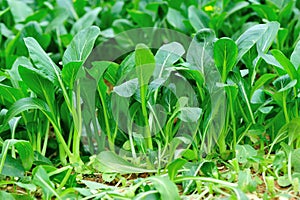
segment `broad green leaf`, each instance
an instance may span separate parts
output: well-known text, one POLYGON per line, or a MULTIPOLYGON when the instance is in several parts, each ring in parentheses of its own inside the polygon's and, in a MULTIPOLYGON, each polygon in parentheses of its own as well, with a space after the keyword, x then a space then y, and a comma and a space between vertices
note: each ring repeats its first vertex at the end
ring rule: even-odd
POLYGON ((255 5, 251 5, 251 7, 260 17, 268 20, 269 21, 276 21, 278 20, 278 16, 273 7, 269 6, 270 5, 257 4, 253 4, 255 5))
POLYGON ((212 177, 218 179, 219 179, 219 172, 217 167, 215 163, 213 162, 204 162, 201 167, 200 169, 206 177, 212 177))
POLYGON ((57 5, 62 8, 65 8, 69 15, 70 16, 74 18, 74 19, 78 19, 78 16, 74 8, 73 1, 71 0, 56 0, 57 5))
POLYGON ((118 78, 118 71, 120 67, 120 65, 116 63, 114 63, 108 67, 104 75, 104 79, 111 83, 112 85, 116 85, 118 78))
POLYGON ((180 113, 178 117, 180 119, 185 122, 198 122, 196 121, 200 118, 202 111, 202 109, 197 107, 182 107, 184 108, 180 108, 180 113))
POLYGON ((133 79, 125 82, 119 85, 114 87, 113 90, 116 93, 120 96, 123 97, 132 97, 130 96, 134 95, 138 88, 138 79, 136 78, 137 79, 133 79))
POLYGON ((21 56, 22 57, 18 57, 15 61, 12 67, 8 72, 10 76, 12 84, 15 88, 18 88, 19 86, 19 81, 21 81, 21 78, 18 71, 19 66, 21 65, 25 67, 29 67, 28 68, 32 67, 32 64, 28 58, 21 56))
POLYGON ((251 90, 251 93, 250 98, 251 98, 255 91, 261 87, 269 81, 276 77, 278 75, 274 74, 263 74, 255 83, 251 90))
POLYGON ((16 159, 11 157, 9 154, 4 157, 2 154, 0 154, 1 162, 4 161, 2 171, 1 170, 0 174, 7 176, 20 177, 24 177, 25 170, 20 159, 16 159))
POLYGON ((207 14, 200 9, 197 8, 193 5, 188 8, 188 17, 189 21, 194 29, 195 31, 199 31, 199 30, 204 28, 208 28, 209 16, 208 18, 207 14))
POLYGON ((11 13, 14 18, 15 23, 21 22, 26 20, 25 19, 29 16, 33 14, 33 12, 32 8, 27 5, 24 1, 16 0, 9 0, 6 2, 8 2, 11 12, 11 13))
POLYGON ((279 70, 283 71, 283 68, 280 63, 276 60, 274 56, 269 54, 262 54, 260 55, 265 62, 269 64, 277 67, 278 69, 279 67, 279 70))
POLYGON ((54 184, 51 181, 46 171, 42 166, 39 166, 35 168, 33 172, 33 180, 32 180, 34 184, 38 186, 42 189, 45 199, 51 199, 54 194, 58 199, 61 199, 58 193, 56 192, 54 184))
POLYGON ((268 49, 270 48, 274 41, 277 35, 279 28, 280 28, 280 24, 277 22, 269 22, 265 25, 267 26, 266 31, 265 31, 257 42, 256 46, 258 51, 259 55, 263 53, 267 53, 268 49))
POLYGON ((66 9, 62 8, 58 8, 60 9, 56 9, 53 11, 54 13, 55 18, 52 20, 51 21, 48 25, 45 31, 46 33, 50 33, 53 30, 57 28, 62 25, 63 25, 63 23, 67 20, 69 16, 67 12, 66 13, 66 9))
POLYGON ((293 119, 287 124, 288 128, 289 141, 289 145, 290 144, 294 142, 297 142, 299 140, 300 136, 300 125, 299 118, 295 118, 293 119))
POLYGON ((42 111, 46 116, 54 122, 55 121, 53 115, 49 109, 48 105, 43 101, 39 99, 35 98, 27 97, 29 98, 24 98, 20 99, 13 104, 8 111, 5 117, 5 120, 3 124, 5 124, 14 117, 21 113, 30 109, 38 109, 42 111))
POLYGON ((255 25, 244 32, 236 41, 236 43, 238 47, 238 53, 237 62, 242 58, 244 54, 248 52, 255 43, 260 39, 267 29, 267 25, 263 24, 257 24, 259 25, 255 25))
POLYGON ((11 194, 4 191, 0 191, 0 199, 11 200, 15 200, 15 197, 11 194))
POLYGON ((170 163, 167 168, 168 170, 168 174, 170 179, 173 180, 177 174, 179 169, 181 169, 183 166, 187 161, 187 160, 180 158, 179 158, 175 160, 170 163))
POLYGON ((20 187, 25 189, 31 192, 34 192, 38 189, 37 188, 34 184, 28 183, 16 182, 15 184, 20 187))
POLYGON ((159 78, 161 77, 164 70, 168 67, 170 67, 182 57, 185 52, 184 48, 181 44, 176 42, 171 42, 173 43, 166 44, 160 47, 155 55, 156 67, 154 71, 153 76, 155 78, 159 78))
POLYGON ((54 102, 54 87, 53 83, 41 75, 37 69, 31 68, 31 69, 26 67, 20 66, 19 67, 19 73, 22 79, 27 86, 39 97, 46 100, 48 103, 53 102, 54 102))
POLYGON ((152 20, 152 16, 145 12, 144 12, 137 10, 128 10, 128 12, 134 22, 135 22, 141 27, 153 27, 154 23, 152 20))
POLYGON ((14 88, 7 85, 1 84, 0 82, 0 97, 2 98, 11 104, 12 104, 23 97, 23 95, 20 89, 14 88))
POLYGON ((239 163, 245 164, 249 161, 247 160, 252 157, 257 155, 257 151, 251 146, 247 144, 245 145, 236 145, 236 156, 238 160, 239 163))
POLYGON ((294 80, 297 79, 298 74, 297 73, 296 69, 295 68, 291 62, 280 50, 274 49, 272 50, 271 51, 272 54, 276 59, 282 66, 285 70, 286 72, 290 77, 290 78, 294 80))
POLYGON ((180 198, 179 194, 178 189, 174 182, 170 181, 171 180, 167 177, 163 177, 153 176, 146 179, 150 181, 151 181, 154 186, 156 189, 160 194, 160 199, 163 200, 171 200, 169 199, 175 200, 179 200, 180 198))
POLYGON ((225 82, 227 78, 228 73, 232 70, 236 61, 238 53, 238 49, 237 46, 234 41, 228 38, 220 38, 214 45, 214 57, 215 63, 220 73, 221 73, 222 81, 225 82))
POLYGON ((81 180, 82 184, 83 183, 91 190, 107 189, 116 189, 116 187, 107 185, 105 184, 100 183, 92 181, 85 180, 81 180))
POLYGON ((9 149, 13 146, 17 149, 23 166, 25 170, 29 170, 31 167, 33 163, 34 157, 33 149, 29 141, 20 140, 10 139, 9 140, 5 140, 3 144, 2 151, 1 155, 2 155, 0 167, 0 171, 2 170, 4 165, 7 154, 9 149))
POLYGON ((92 50, 94 46, 95 41, 99 35, 100 34, 100 30, 97 26, 92 26, 88 28, 83 30, 82 30, 75 35, 75 36, 67 48, 64 54, 62 59, 63 65, 65 65, 70 62, 85 62, 92 50))
POLYGON ((52 82, 54 82, 60 75, 60 70, 58 67, 50 58, 45 52, 34 38, 28 37, 29 38, 24 38, 25 44, 27 46, 29 53, 30 56, 33 61, 34 64, 37 68, 45 77, 46 78, 52 82))
MULTIPOLYGON (((297 43, 295 48, 291 56, 291 61, 297 71, 300 67, 300 39, 297 43)), ((300 74, 299 75, 300 77, 300 74)))
POLYGON ((141 87, 148 84, 149 81, 152 75, 155 68, 155 58, 152 53, 150 49, 144 44, 139 44, 136 46, 135 53, 136 72, 137 74, 139 83, 141 87))
POLYGON ((216 67, 214 66, 213 53, 213 42, 215 38, 215 34, 213 30, 209 29, 203 29, 196 33, 190 46, 189 47, 187 54, 187 62, 189 62, 192 66, 194 70, 200 70, 205 76, 209 73, 211 73, 212 69, 216 67))
POLYGON ((107 173, 119 173, 123 174, 134 173, 144 173, 149 172, 149 173, 157 171, 155 170, 149 170, 141 168, 135 166, 131 163, 125 160, 114 153, 110 151, 102 151, 97 157, 97 161, 99 161, 99 165, 96 166, 99 171, 107 173))
POLYGON ((73 35, 79 32, 80 31, 85 29, 89 27, 94 23, 97 18, 98 15, 101 10, 101 8, 99 7, 88 12, 78 20, 76 21, 72 27, 71 32, 73 35))
POLYGON ((167 19, 168 23, 176 29, 183 31, 186 31, 186 28, 184 23, 182 22, 186 19, 184 17, 179 11, 172 8, 169 8, 168 14, 167 15, 167 19))
POLYGON ((48 158, 44 156, 40 153, 36 151, 34 151, 34 164, 37 165, 52 165, 52 163, 49 158, 48 158))
POLYGON ((292 165, 295 171, 296 172, 300 172, 300 149, 298 148, 299 149, 295 149, 292 154, 292 165))
POLYGON ((74 82, 75 82, 77 75, 78 77, 78 72, 83 63, 80 61, 78 62, 70 62, 63 66, 62 73, 62 78, 66 86, 67 85, 72 90, 74 86, 74 82))
MULTIPOLYGON (((103 76, 107 69, 107 72, 108 70, 110 74, 107 76, 114 76, 117 74, 112 73, 111 70, 114 71, 116 71, 113 69, 117 69, 119 65, 116 63, 108 61, 94 61, 96 62, 92 62, 92 68, 88 69, 86 69, 91 76, 98 82, 103 76)), ((113 77, 110 78, 113 79, 113 77)))

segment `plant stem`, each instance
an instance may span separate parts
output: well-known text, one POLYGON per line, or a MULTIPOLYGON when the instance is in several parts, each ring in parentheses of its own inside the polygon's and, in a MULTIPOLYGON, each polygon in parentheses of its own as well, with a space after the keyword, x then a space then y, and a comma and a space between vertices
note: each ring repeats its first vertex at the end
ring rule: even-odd
POLYGON ((283 104, 283 110, 286 122, 287 123, 289 123, 289 118, 287 109, 286 100, 286 96, 287 95, 283 94, 283 100, 282 98, 283 104))
POLYGON ((152 141, 150 128, 148 119, 148 115, 146 103, 146 97, 147 85, 142 85, 140 88, 141 104, 142 112, 145 124, 146 132, 146 138, 147 148, 150 148, 148 149, 153 150, 153 146, 152 141))

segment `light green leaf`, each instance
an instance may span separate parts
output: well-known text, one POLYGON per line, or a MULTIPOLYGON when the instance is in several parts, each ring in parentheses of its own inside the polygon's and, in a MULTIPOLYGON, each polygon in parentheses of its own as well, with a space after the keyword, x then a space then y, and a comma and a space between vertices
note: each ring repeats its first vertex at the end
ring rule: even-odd
POLYGON ((50 33, 53 30, 57 28, 62 25, 63 25, 63 23, 67 20, 69 16, 67 12, 66 13, 66 9, 62 8, 58 8, 60 9, 56 9, 53 11, 54 13, 55 18, 52 20, 50 22, 47 27, 45 31, 46 33, 50 33))
POLYGON ((202 109, 197 107, 182 107, 184 108, 180 108, 180 113, 178 117, 180 119, 185 122, 198 122, 196 121, 200 118, 202 111, 202 109))
POLYGON ((34 169, 33 174, 33 183, 40 187, 41 187, 42 190, 44 195, 45 199, 52 199, 50 198, 54 195, 59 199, 61 199, 58 193, 56 192, 54 184, 51 182, 49 177, 46 171, 42 166, 38 166, 38 167, 34 169))
POLYGON ((171 42, 173 43, 166 44, 160 47, 155 55, 156 67, 153 74, 154 79, 162 77, 162 74, 164 70, 168 67, 170 67, 182 57, 185 52, 184 48, 181 44, 176 42, 171 42))
POLYGON ((269 22, 266 24, 267 28, 266 31, 262 34, 261 38, 258 40, 256 45, 258 54, 260 55, 266 53, 268 53, 267 52, 273 43, 276 38, 278 31, 280 27, 280 24, 277 22, 269 22))
POLYGON ((14 196, 11 194, 4 191, 0 191, 0 199, 11 200, 15 200, 14 196))
POLYGON ((99 160, 99 165, 97 165, 97 170, 98 170, 105 173, 119 173, 123 174, 132 173, 141 173, 150 172, 154 172, 157 170, 149 170, 141 168, 135 166, 131 163, 125 160, 114 153, 110 151, 102 151, 97 157, 98 162, 99 160))
POLYGON ((133 79, 125 82, 119 85, 114 87, 113 90, 116 93, 120 96, 123 97, 130 97, 137 91, 138 87, 138 79, 136 78, 137 79, 133 79))
POLYGON ((62 59, 63 65, 65 65, 70 62, 80 62, 84 63, 93 49, 96 38, 98 37, 100 33, 100 29, 96 26, 92 26, 88 28, 83 30, 82 30, 75 35, 75 36, 67 48, 64 54, 62 59))
POLYGON ((50 58, 41 47, 37 41, 33 38, 29 37, 28 38, 24 38, 25 44, 27 46, 29 53, 30 56, 38 70, 49 80, 52 82, 57 79, 60 75, 60 70, 58 67, 50 58))
POLYGON ((281 65, 285 70, 286 72, 290 77, 290 78, 294 80, 297 79, 297 73, 296 69, 289 59, 279 50, 275 49, 271 50, 271 52, 276 59, 281 65))
POLYGON ((237 62, 242 58, 244 54, 248 52, 253 45, 260 39, 267 29, 267 25, 263 24, 259 24, 250 28, 243 33, 236 41, 236 43, 238 47, 238 53, 237 62))
POLYGON ((186 19, 184 17, 179 11, 172 8, 169 8, 169 10, 167 16, 167 20, 171 26, 175 27, 173 28, 183 31, 187 30, 186 29, 185 24, 182 22, 186 19))
POLYGON ((21 140, 10 139, 4 141, 2 149, 2 156, 0 166, 0 171, 2 170, 4 165, 8 150, 9 149, 13 146, 17 149, 19 155, 23 166, 25 170, 30 170, 31 167, 33 163, 34 157, 33 149, 29 141, 21 140))
MULTIPOLYGON (((291 56, 291 61, 294 66, 296 70, 298 70, 300 66, 300 39, 297 43, 295 48, 291 56)), ((300 77, 300 74, 299 75, 300 77)))
POLYGON ((245 145, 236 145, 236 156, 238 160, 238 162, 243 164, 247 163, 248 159, 252 157, 257 155, 257 151, 251 146, 247 144, 245 145))
POLYGON ((207 14, 200 9, 197 8, 193 5, 188 8, 188 17, 189 21, 194 29, 195 31, 199 31, 199 30, 204 28, 208 28, 209 16, 208 18, 207 14))
POLYGON ((163 200, 171 200, 169 199, 175 200, 179 200, 180 198, 177 186, 167 177, 163 177, 153 176, 154 177, 149 177, 147 180, 151 181, 154 186, 160 194, 160 199, 163 200))
POLYGON ((144 85, 148 84, 149 81, 152 75, 155 68, 155 58, 152 53, 150 49, 144 44, 138 44, 136 47, 135 52, 135 56, 136 70, 140 86, 144 86, 144 85))
POLYGON ((15 22, 16 23, 20 22, 25 21, 25 19, 29 16, 33 14, 33 10, 23 1, 17 0, 9 0, 6 2, 8 2, 11 12, 15 22))
POLYGON ((101 8, 99 7, 88 12, 78 20, 76 21, 72 27, 71 32, 71 34, 75 35, 76 33, 89 27, 94 23, 97 18, 98 15, 101 10, 101 8))

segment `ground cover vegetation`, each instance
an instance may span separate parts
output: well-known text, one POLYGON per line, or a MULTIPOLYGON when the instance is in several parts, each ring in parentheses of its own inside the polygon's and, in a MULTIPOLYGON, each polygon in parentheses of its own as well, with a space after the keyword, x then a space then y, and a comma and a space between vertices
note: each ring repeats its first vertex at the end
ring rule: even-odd
POLYGON ((109 1, 97 0, 0 0, 0 149, 0 199, 229 199, 300 199, 300 122, 299 118, 300 76, 300 0, 294 0, 222 0, 218 1, 204 0, 160 0, 109 1))

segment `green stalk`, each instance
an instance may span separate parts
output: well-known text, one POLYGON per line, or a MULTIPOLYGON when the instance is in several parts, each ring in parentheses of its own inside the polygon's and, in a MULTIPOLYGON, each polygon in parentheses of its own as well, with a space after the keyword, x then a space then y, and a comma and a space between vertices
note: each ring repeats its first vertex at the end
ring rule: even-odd
POLYGON ((46 123, 45 134, 43 146, 41 152, 41 153, 44 157, 46 154, 47 147, 48 143, 49 133, 49 124, 50 126, 48 119, 46 123))
POLYGON ((81 110, 80 93, 80 88, 79 81, 77 82, 76 95, 76 108, 73 109, 77 109, 74 112, 75 115, 73 116, 74 120, 74 125, 73 142, 73 151, 76 161, 79 157, 80 160, 80 141, 82 129, 82 122, 80 121, 81 117, 81 110))
POLYGON ((297 96, 297 91, 296 87, 293 88, 294 94, 295 108, 295 117, 298 118, 299 116, 299 112, 298 107, 299 109, 298 105, 297 96))
POLYGON ((233 100, 231 95, 229 95, 230 108, 231 118, 232 123, 233 135, 233 151, 235 154, 236 142, 237 138, 235 137, 237 137, 236 130, 236 123, 234 111, 233 104, 233 100))
MULTIPOLYGON (((113 143, 114 145, 114 139, 116 139, 112 137, 112 134, 110 128, 109 122, 108 111, 106 103, 105 98, 100 91, 101 91, 100 87, 98 85, 98 93, 100 97, 100 99, 102 103, 103 111, 105 126, 106 131, 109 142, 109 147, 113 152, 114 150, 115 149, 113 143)), ((102 81, 104 80, 99 80, 102 81)))
POLYGON ((286 122, 287 123, 289 123, 290 120, 289 119, 287 108, 286 103, 286 96, 287 95, 283 94, 283 100, 282 98, 283 102, 283 110, 286 122))
POLYGON ((150 148, 148 149, 153 150, 153 146, 152 141, 150 128, 148 119, 148 115, 146 103, 146 97, 147 85, 142 85, 140 88, 141 104, 142 112, 146 128, 146 138, 147 148, 150 148))

